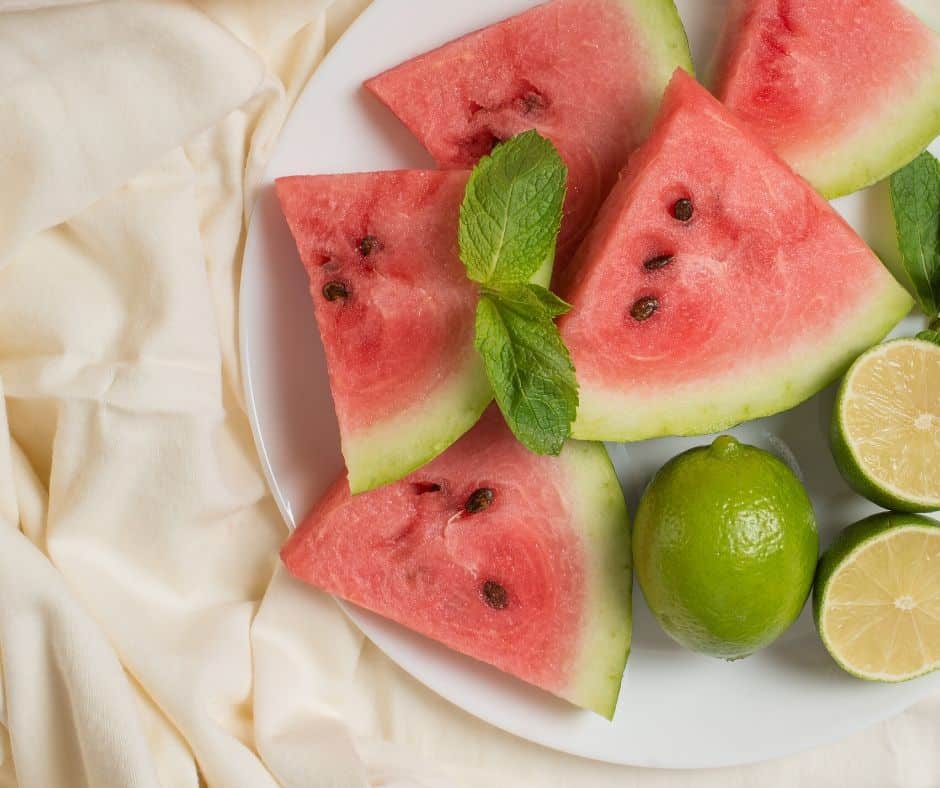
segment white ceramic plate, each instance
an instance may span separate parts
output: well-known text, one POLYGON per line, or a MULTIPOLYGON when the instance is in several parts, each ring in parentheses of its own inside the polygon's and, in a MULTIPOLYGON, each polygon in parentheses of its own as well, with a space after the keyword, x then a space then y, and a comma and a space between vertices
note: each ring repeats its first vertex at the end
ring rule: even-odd
MULTIPOLYGON (((828 657, 815 634, 809 611, 772 647, 742 662, 726 663, 683 651, 661 632, 637 592, 633 648, 614 722, 610 723, 348 604, 347 613, 380 648, 413 676, 460 707, 508 731, 550 747, 609 762, 661 767, 711 767, 769 759, 836 739, 893 714, 940 687, 940 674, 896 686, 870 684, 847 677, 828 657)), ((342 468, 338 437, 318 333, 308 298, 307 281, 270 185, 280 175, 434 166, 430 159, 393 116, 360 88, 362 80, 415 54, 535 4, 532 0, 376 0, 331 52, 299 100, 274 152, 249 229, 241 290, 241 347, 248 405, 256 440, 272 491, 288 524, 293 527, 342 468)), ((845 487, 831 460, 825 436, 834 397, 829 390, 793 411, 730 430, 742 439, 771 449, 787 459, 806 481, 816 507, 824 547, 843 526, 876 510, 845 487)), ((671 456, 708 438, 694 438, 609 446, 632 508, 650 475, 671 456)), ((679 2, 700 72, 707 61, 725 2, 679 2)), ((872 241, 891 226, 874 218, 889 219, 882 192, 841 199, 838 208, 872 241)), ((918 325, 911 319, 904 328, 913 331, 918 325)))

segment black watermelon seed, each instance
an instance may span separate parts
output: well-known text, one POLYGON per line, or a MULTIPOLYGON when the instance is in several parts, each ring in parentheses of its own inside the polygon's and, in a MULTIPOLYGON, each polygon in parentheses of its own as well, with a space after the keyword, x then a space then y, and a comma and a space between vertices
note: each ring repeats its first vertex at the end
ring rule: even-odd
POLYGON ((323 286, 322 291, 323 296, 329 301, 334 301, 338 299, 343 299, 347 298, 349 294, 346 285, 339 281, 330 281, 323 286))
POLYGON ((657 310, 659 306, 659 301, 654 297, 649 296, 638 299, 632 306, 630 312, 631 317, 639 322, 649 319, 657 310))
POLYGON ((691 200, 687 198, 681 198, 675 202, 672 208, 672 216, 679 221, 684 222, 690 221, 693 215, 693 205, 691 200))
POLYGON ((482 594, 485 601, 491 608, 498 610, 505 609, 508 605, 508 594, 505 588, 495 581, 489 580, 484 583, 482 587, 482 594))
POLYGON ((374 251, 381 249, 381 245, 376 237, 372 235, 365 235, 359 242, 359 249, 362 255, 367 257, 374 251))
POLYGON ((536 91, 528 91, 521 99, 523 114, 529 114, 534 111, 544 109, 546 104, 544 97, 536 91))
POLYGON ((413 482, 412 486, 416 495, 420 495, 428 493, 435 493, 441 491, 441 485, 436 483, 423 481, 414 483, 413 482))
POLYGON ((479 488, 470 495, 465 504, 464 507, 467 512, 473 514, 481 512, 488 508, 492 504, 494 497, 494 493, 492 489, 488 488, 479 488))
POLYGON ((664 254, 648 259, 644 264, 644 268, 649 271, 659 270, 669 264, 673 259, 673 255, 668 254, 664 254))

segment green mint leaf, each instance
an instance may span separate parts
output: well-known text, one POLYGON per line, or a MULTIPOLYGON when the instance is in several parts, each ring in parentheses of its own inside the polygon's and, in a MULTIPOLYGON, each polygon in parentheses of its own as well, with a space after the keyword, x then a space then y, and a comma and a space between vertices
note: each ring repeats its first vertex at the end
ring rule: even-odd
POLYGON ((940 162, 926 150, 912 162, 891 176, 890 185, 891 200, 906 281, 904 283, 926 314, 936 316, 940 310, 940 162))
POLYGON ((528 131, 499 145, 476 165, 468 181, 460 212, 458 237, 459 251, 470 279, 489 287, 527 282, 541 267, 554 258, 556 240, 562 216, 567 169, 553 144, 534 131, 528 131))
POLYGON ((477 308, 475 345, 481 355, 498 404, 511 430, 522 443, 536 453, 558 455, 570 433, 578 404, 578 388, 573 364, 552 317, 568 306, 543 288, 533 285, 508 285, 495 292, 489 289, 482 294, 477 308))
MULTIPOLYGON (((554 318, 567 313, 572 306, 544 287, 534 283, 530 283, 524 288, 529 295, 522 296, 528 304, 530 296, 534 296, 540 303, 543 310, 548 313, 550 318, 554 318)), ((505 288, 508 294, 510 288, 505 288)), ((512 290, 514 293, 515 289, 513 286, 512 290)))

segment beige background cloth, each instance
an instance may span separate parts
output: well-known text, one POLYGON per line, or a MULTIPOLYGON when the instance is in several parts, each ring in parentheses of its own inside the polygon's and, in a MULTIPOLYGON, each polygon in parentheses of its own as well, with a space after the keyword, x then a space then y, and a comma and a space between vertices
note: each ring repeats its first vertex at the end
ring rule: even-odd
POLYGON ((331 600, 276 572, 276 551, 286 532, 263 482, 243 408, 236 348, 235 318, 244 222, 259 175, 289 108, 329 44, 367 0, 203 0, 192 5, 174 2, 43 3, 20 0, 0 7, 0 476, 0 785, 27 788, 197 788, 412 786, 821 786, 936 788, 940 783, 940 697, 842 742, 797 756, 746 768, 687 773, 619 768, 564 756, 509 736, 452 707, 406 675, 365 640, 331 600))

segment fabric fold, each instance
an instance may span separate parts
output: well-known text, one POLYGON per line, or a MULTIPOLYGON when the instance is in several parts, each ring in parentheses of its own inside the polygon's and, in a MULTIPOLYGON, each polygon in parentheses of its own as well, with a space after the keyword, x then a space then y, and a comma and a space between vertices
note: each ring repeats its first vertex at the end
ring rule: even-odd
POLYGON ((1 737, 0 755, 15 762, 19 785, 79 788, 83 786, 129 785, 158 788, 152 755, 146 744, 126 676, 102 632, 75 600, 62 577, 43 554, 19 530, 10 447, 4 409, 0 406, 0 513, 0 670, 4 700, 0 707, 0 718, 10 735, 1 737))
POLYGON ((264 67, 257 55, 194 8, 181 3, 139 0, 61 6, 0 14, 0 115, 4 120, 4 131, 0 138, 0 158, 4 171, 4 187, 0 194, 0 265, 30 235, 64 220, 115 189, 140 170, 248 100, 254 94, 264 77, 264 67))

